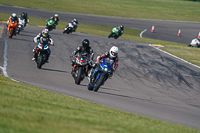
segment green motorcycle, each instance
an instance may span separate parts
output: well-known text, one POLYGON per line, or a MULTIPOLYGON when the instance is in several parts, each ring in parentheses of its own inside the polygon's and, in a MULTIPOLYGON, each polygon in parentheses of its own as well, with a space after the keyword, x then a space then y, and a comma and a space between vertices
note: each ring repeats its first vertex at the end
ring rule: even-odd
POLYGON ((54 27, 56 26, 53 20, 48 20, 46 25, 45 28, 46 28, 50 31, 56 28, 54 27))
POLYGON ((109 36, 107 37, 110 38, 112 37, 116 39, 120 36, 120 32, 119 28, 115 27, 114 27, 111 32, 109 36))

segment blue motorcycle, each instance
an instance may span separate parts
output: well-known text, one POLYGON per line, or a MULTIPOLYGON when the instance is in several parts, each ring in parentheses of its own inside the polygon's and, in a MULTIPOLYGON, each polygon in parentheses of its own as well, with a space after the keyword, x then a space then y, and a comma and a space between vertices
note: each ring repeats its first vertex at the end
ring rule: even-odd
POLYGON ((92 91, 92 90, 96 92, 99 90, 100 86, 104 84, 104 83, 108 78, 112 76, 113 72, 113 68, 114 62, 108 58, 102 58, 102 62, 97 66, 95 68, 91 73, 91 75, 89 79, 88 90, 92 91))

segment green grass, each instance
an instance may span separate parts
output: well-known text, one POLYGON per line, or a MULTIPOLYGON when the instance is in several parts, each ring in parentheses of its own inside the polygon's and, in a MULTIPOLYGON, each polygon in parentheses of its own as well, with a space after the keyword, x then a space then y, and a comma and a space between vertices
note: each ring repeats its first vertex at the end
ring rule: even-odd
POLYGON ((0 132, 3 133, 106 133, 172 133, 196 133, 200 132, 200 131, 195 129, 158 120, 144 117, 137 115, 132 114, 102 106, 94 103, 87 102, 83 100, 54 93, 43 90, 35 87, 12 81, 12 80, 0 75, 0 132))
POLYGON ((200 2, 196 2, 181 0, 16 0, 5 0, 1 0, 1 4, 13 5, 17 6, 33 8, 39 9, 50 10, 65 12, 69 12, 86 14, 90 14, 111 16, 115 16, 133 18, 158 19, 167 20, 173 20, 192 21, 196 21, 200 22, 200 13, 199 9, 200 5, 200 2))

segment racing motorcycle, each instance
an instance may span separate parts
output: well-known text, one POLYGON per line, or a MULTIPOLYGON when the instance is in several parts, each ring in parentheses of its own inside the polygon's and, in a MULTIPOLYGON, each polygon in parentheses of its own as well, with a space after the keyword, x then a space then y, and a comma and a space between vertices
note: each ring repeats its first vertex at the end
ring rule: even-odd
POLYGON ((200 40, 196 38, 194 40, 193 38, 190 44, 187 45, 190 47, 200 47, 200 40))
POLYGON ((50 31, 54 29, 55 29, 55 24, 53 20, 49 20, 49 22, 48 20, 45 26, 45 28, 46 28, 50 31))
POLYGON ((8 29, 7 27, 7 32, 9 36, 9 38, 12 38, 13 35, 16 35, 17 25, 18 25, 17 20, 15 21, 11 20, 10 22, 9 20, 8 29))
POLYGON ((23 30, 24 30, 25 24, 25 19, 23 17, 19 17, 18 20, 19 22, 17 28, 17 34, 21 33, 19 32, 23 30))
POLYGON ((88 69, 88 57, 87 59, 86 55, 81 54, 78 56, 72 56, 70 57, 72 62, 74 62, 73 68, 72 75, 74 79, 76 84, 79 85, 82 80, 83 80, 88 69))
POLYGON ((92 90, 96 92, 99 90, 100 86, 104 84, 104 83, 108 78, 112 76, 113 72, 113 68, 114 62, 108 58, 102 58, 102 60, 100 64, 94 68, 94 69, 89 75, 91 76, 87 79, 89 79, 88 90, 92 91, 92 90))
POLYGON ((73 32, 74 30, 73 31, 74 27, 74 26, 70 21, 70 24, 69 22, 63 32, 63 34, 66 33, 68 34, 73 32))
POLYGON ((112 38, 116 39, 120 36, 120 32, 119 28, 115 27, 114 27, 111 32, 109 36, 107 37, 109 38, 114 37, 112 38))
POLYGON ((49 44, 43 44, 39 42, 38 41, 38 46, 36 54, 37 54, 36 57, 35 61, 37 65, 37 68, 40 69, 41 69, 42 65, 44 65, 46 61, 48 55, 50 51, 49 48, 49 44))

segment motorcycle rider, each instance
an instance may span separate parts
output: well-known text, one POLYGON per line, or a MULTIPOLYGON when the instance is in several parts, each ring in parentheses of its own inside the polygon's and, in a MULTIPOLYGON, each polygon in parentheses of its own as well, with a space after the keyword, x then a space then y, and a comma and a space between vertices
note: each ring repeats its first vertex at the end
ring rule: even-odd
MULTIPOLYGON (((114 62, 113 68, 113 72, 115 72, 118 67, 118 54, 119 50, 118 47, 114 46, 112 46, 108 52, 106 52, 100 56, 98 56, 96 62, 95 61, 95 66, 93 67, 98 67, 101 59, 104 58, 108 58, 113 62, 114 62)), ((97 73, 93 73, 93 77, 95 77, 95 74, 97 73)), ((89 78, 91 76, 89 73, 89 78)), ((112 77, 112 75, 109 76, 112 77)), ((106 78, 105 82, 107 80, 106 78)))
POLYGON ((124 25, 121 25, 117 27, 120 31, 119 34, 120 37, 124 32, 124 25))
MULTIPOLYGON (((33 41, 36 43, 41 42, 39 43, 45 44, 49 44, 53 46, 54 46, 54 42, 50 35, 49 34, 49 30, 47 29, 43 29, 41 33, 40 33, 35 37, 33 41)), ((34 58, 33 56, 32 60, 35 61, 37 54, 38 48, 37 50, 38 46, 39 45, 35 46, 34 50, 33 48, 33 52, 34 58)), ((51 52, 50 48, 49 48, 47 57, 46 62, 47 63, 49 63, 48 59, 49 59, 51 52)))
POLYGON ((48 21, 51 20, 53 20, 55 24, 54 27, 55 30, 56 28, 56 24, 57 26, 59 21, 58 14, 55 14, 55 15, 49 18, 48 21))
MULTIPOLYGON (((92 66, 91 67, 94 55, 93 49, 88 45, 90 45, 90 41, 87 39, 83 39, 82 42, 82 46, 77 47, 77 49, 72 53, 73 57, 78 53, 79 54, 85 54, 90 61, 89 62, 88 66, 88 70, 86 73, 86 77, 88 75, 88 71, 93 67, 92 66)), ((75 61, 76 60, 72 60, 72 65, 74 68, 75 61)), ((73 68, 72 67, 72 72, 70 73, 74 74, 73 68)))
MULTIPOLYGON (((8 29, 8 25, 10 21, 17 21, 18 24, 19 22, 18 18, 16 14, 17 13, 12 13, 12 14, 9 18, 6 25, 8 29)), ((16 33, 17 27, 14 32, 14 35, 16 35, 16 33)))
POLYGON ((25 23, 24 28, 29 21, 28 17, 29 19, 28 14, 29 13, 22 12, 20 16, 21 17, 25 19, 25 23))
POLYGON ((79 23, 78 24, 78 19, 76 18, 72 20, 73 28, 74 33, 75 32, 77 28, 79 23))
POLYGON ((75 32, 78 26, 78 19, 76 18, 74 19, 66 25, 66 27, 64 31, 63 30, 63 35, 66 31, 68 26, 72 27, 73 26, 72 32, 73 30, 75 32))

